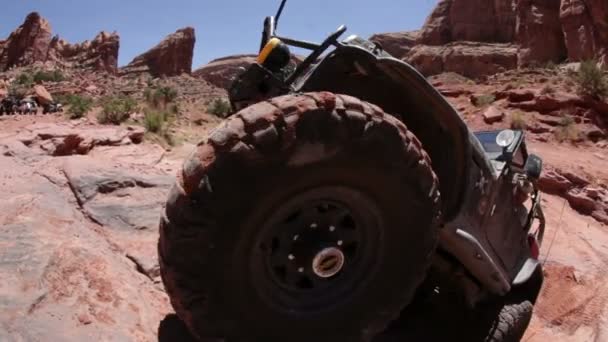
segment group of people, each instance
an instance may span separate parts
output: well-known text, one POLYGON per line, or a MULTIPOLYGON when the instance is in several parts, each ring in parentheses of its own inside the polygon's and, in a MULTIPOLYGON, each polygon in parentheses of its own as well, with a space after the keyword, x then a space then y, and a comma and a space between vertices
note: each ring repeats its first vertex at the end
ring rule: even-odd
POLYGON ((38 114, 38 108, 42 107, 42 112, 43 114, 59 112, 63 112, 63 106, 59 103, 56 102, 46 103, 39 105, 37 101, 33 99, 29 98, 19 99, 15 97, 9 97, 0 101, 0 115, 29 114, 38 114))

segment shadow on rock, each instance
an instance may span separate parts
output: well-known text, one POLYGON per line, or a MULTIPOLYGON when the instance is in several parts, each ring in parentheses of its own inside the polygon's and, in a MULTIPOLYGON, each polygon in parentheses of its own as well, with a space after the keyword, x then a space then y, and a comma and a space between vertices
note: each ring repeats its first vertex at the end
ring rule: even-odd
POLYGON ((169 314, 160 322, 158 330, 158 342, 172 342, 176 341, 185 342, 198 342, 189 332, 185 324, 179 319, 177 315, 173 314, 169 314))

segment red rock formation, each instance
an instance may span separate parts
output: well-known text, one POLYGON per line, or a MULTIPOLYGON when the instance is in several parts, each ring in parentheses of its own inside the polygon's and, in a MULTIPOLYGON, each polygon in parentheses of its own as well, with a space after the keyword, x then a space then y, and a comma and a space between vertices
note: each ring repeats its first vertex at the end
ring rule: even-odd
POLYGON ((455 43, 450 43, 444 46, 436 46, 420 45, 413 47, 406 59, 422 73, 426 75, 432 75, 447 72, 455 72, 470 78, 476 78, 493 74, 517 67, 517 47, 505 44, 497 44, 470 42, 459 42, 455 43))
POLYGON ((14 66, 19 66, 28 65, 38 61, 45 62, 51 38, 51 28, 49 23, 37 13, 33 12, 27 16, 24 23, 12 33, 4 43, 0 45, 0 71, 4 71, 14 66))
POLYGON ((502 69, 510 69, 537 63, 572 61, 577 61, 596 58, 608 66, 608 2, 604 0, 441 0, 427 19, 422 29, 414 35, 406 33, 391 33, 374 35, 370 39, 385 45, 388 52, 419 67, 424 74, 429 75, 445 72, 466 72, 464 76, 473 77, 484 76, 502 69), (469 56, 474 56, 473 65, 465 66, 462 62, 469 62, 469 56), (516 59, 513 63, 512 48, 516 48, 516 59), (499 48, 497 44, 511 44, 505 49, 499 48), (480 51, 465 51, 468 49, 477 49, 480 51), (481 43, 476 46, 469 42, 481 43))
POLYGON ((257 55, 236 55, 232 56, 229 56, 217 59, 210 62, 204 66, 194 71, 193 74, 195 77, 199 77, 218 87, 227 89, 230 85, 232 81, 238 74, 242 72, 243 68, 247 68, 250 64, 255 63, 257 55))
POLYGON ((585 60, 599 57, 604 63, 608 63, 608 3, 604 0, 562 0, 561 7, 560 17, 565 36, 565 40, 568 50, 568 58, 572 61, 585 60))
POLYGON ((116 72, 119 46, 119 38, 116 33, 110 34, 102 32, 96 36, 94 40, 76 44, 69 44, 57 36, 53 37, 50 24, 36 12, 27 15, 25 22, 4 41, 0 41, 0 71, 4 71, 14 66, 26 66, 38 62, 52 62, 64 67, 84 68, 99 71, 116 72))
POLYGON ((499 42, 504 43, 513 41, 515 23, 514 0, 441 0, 426 22, 421 32, 420 43, 432 45, 440 45, 455 41, 499 42))
POLYGON ((101 32, 91 41, 87 41, 77 44, 70 44, 56 36, 51 41, 48 58, 70 66, 77 66, 93 70, 104 71, 111 73, 116 73, 118 69, 117 67, 119 47, 119 35, 115 32, 113 33, 101 32))
POLYGON ((519 55, 519 65, 524 66, 536 62, 546 62, 548 61, 559 62, 564 60, 567 54, 561 24, 559 18, 560 6, 559 2, 552 0, 518 0, 516 9, 517 13, 516 40, 521 49, 519 55))
POLYGON ((193 28, 189 27, 179 30, 168 36, 153 48, 141 55, 137 56, 134 60, 121 70, 121 74, 143 73, 147 72, 157 77, 162 76, 172 76, 179 75, 183 73, 191 73, 194 44, 195 42, 195 33, 193 28))
POLYGON ((406 56, 410 51, 412 47, 416 45, 420 35, 420 31, 411 31, 407 32, 398 32, 390 33, 376 34, 370 37, 370 40, 377 43, 381 45, 383 49, 392 55, 397 58, 402 58, 406 56))

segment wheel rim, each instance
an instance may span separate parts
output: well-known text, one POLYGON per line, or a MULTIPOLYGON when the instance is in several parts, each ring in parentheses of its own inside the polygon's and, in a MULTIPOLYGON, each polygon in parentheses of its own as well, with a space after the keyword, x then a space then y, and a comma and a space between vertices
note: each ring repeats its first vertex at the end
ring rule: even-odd
POLYGON ((262 225, 253 258, 254 286, 266 301, 283 309, 313 312, 327 310, 357 295, 374 273, 382 252, 381 215, 373 200, 359 191, 341 187, 326 187, 312 190, 293 196, 289 200, 279 204, 277 209, 266 219, 262 225), (264 271, 258 272, 260 266, 264 271))

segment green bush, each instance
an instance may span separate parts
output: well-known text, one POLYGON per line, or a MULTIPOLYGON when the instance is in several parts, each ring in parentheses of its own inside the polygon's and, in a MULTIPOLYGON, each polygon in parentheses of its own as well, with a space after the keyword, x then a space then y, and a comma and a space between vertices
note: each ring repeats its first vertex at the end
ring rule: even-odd
POLYGON ((584 95, 588 95, 597 98, 602 98, 608 96, 608 79, 595 60, 591 60, 587 61, 581 62, 578 72, 573 74, 574 79, 578 85, 579 92, 584 95))
POLYGON ((21 99, 25 97, 27 95, 29 88, 29 86, 22 85, 18 84, 14 84, 9 87, 8 91, 8 95, 12 97, 16 97, 17 99, 21 99))
POLYGON ((169 112, 161 110, 155 109, 146 109, 144 112, 144 125, 147 132, 152 134, 162 139, 163 141, 172 146, 174 145, 174 139, 169 130, 171 115, 169 112))
POLYGON ((167 104, 172 103, 177 98, 178 94, 177 90, 171 87, 165 86, 156 89, 152 88, 147 88, 144 92, 144 96, 146 100, 152 107, 157 108, 166 108, 167 104))
POLYGON ((144 114, 144 126, 146 131, 154 133, 160 133, 163 129, 168 116, 166 112, 159 110, 151 109, 147 109, 144 114))
POLYGON ((61 93, 54 93, 52 94, 51 94, 53 99, 57 102, 62 104, 67 105, 71 96, 72 95, 61 93))
POLYGON ((69 95, 66 99, 66 103, 69 107, 67 111, 68 117, 71 119, 76 119, 81 118, 90 111, 93 105, 93 100, 89 97, 77 95, 69 95))
POLYGON ((113 124, 117 125, 127 120, 131 116, 129 115, 137 110, 137 102, 133 98, 123 95, 117 96, 107 97, 101 100, 102 109, 97 118, 99 123, 106 124, 113 124))
POLYGON ((212 100, 208 106, 207 109, 208 112, 219 117, 225 117, 229 114, 231 113, 232 109, 230 103, 226 100, 222 98, 217 98, 213 100, 212 100))
POLYGON ((51 71, 40 71, 36 72, 33 76, 33 80, 35 83, 48 82, 60 82, 64 80, 65 78, 62 72, 58 70, 55 70, 51 71))
POLYGON ((20 74, 19 74, 15 80, 16 84, 21 85, 28 87, 32 86, 34 82, 34 76, 29 72, 24 72, 20 74))

